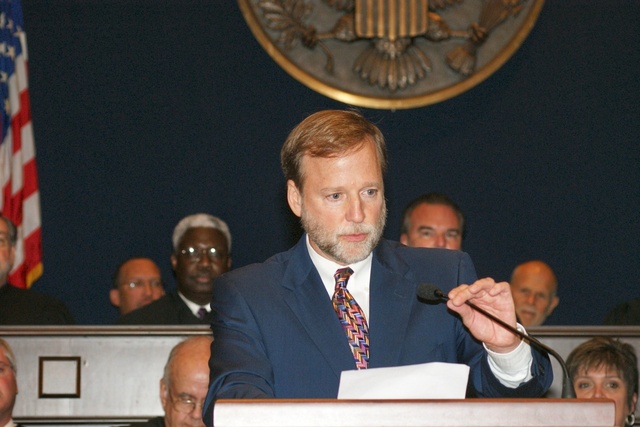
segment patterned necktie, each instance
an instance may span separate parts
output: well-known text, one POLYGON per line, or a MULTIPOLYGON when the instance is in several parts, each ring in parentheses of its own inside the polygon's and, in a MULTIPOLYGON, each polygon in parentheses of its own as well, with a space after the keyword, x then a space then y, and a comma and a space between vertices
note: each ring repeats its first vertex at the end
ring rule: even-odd
POLYGON ((353 269, 348 268, 338 269, 334 275, 336 283, 334 295, 332 299, 332 303, 345 332, 354 357, 355 362, 357 369, 365 369, 368 367, 369 355, 369 338, 368 325, 364 313, 349 291, 346 288, 349 277, 353 274, 353 269))

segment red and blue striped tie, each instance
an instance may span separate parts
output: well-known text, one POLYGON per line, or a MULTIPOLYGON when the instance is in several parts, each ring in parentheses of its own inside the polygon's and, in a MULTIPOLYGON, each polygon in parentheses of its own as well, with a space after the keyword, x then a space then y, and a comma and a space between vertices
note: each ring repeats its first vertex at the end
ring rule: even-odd
POLYGON ((361 308, 346 287, 349 277, 353 274, 353 270, 349 267, 341 269, 338 269, 334 275, 336 283, 332 303, 347 337, 351 349, 353 354, 357 369, 365 369, 368 367, 369 355, 369 336, 367 320, 361 308))

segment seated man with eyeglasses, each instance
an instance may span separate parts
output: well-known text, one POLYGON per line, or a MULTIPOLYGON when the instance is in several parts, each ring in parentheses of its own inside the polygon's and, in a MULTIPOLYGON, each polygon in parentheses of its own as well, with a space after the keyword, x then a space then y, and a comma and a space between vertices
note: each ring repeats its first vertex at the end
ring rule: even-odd
POLYGON ((137 427, 204 427, 202 416, 202 407, 208 388, 209 374, 208 361, 210 353, 210 346, 213 340, 210 336, 195 336, 186 339, 175 346, 171 351, 164 369, 164 374, 160 382, 160 397, 165 416, 152 419, 145 423, 136 423, 131 425, 137 427))
POLYGON ((211 318, 210 304, 213 290, 213 281, 231 268, 231 235, 227 224, 217 217, 206 214, 195 214, 183 218, 174 229, 172 241, 173 245, 173 252, 171 256, 171 264, 175 274, 177 288, 151 303, 122 316, 117 320, 117 324, 156 325, 181 325, 210 324, 211 318))
POLYGON ((109 294, 109 297, 112 304, 119 309, 120 315, 124 315, 136 309, 144 306, 156 300, 165 295, 165 292, 160 270, 154 261, 148 258, 140 257, 132 257, 124 261, 118 266, 114 275, 112 287, 109 294))

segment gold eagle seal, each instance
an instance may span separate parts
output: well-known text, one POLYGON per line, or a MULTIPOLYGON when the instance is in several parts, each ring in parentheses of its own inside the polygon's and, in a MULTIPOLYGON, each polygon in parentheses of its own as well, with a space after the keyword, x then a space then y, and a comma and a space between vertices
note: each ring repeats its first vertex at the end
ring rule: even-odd
POLYGON ((348 104, 372 108, 391 109, 414 108, 442 101, 459 94, 477 85, 502 66, 521 45, 535 23, 545 0, 238 0, 242 12, 254 35, 272 58, 292 76, 310 88, 326 96, 348 104))

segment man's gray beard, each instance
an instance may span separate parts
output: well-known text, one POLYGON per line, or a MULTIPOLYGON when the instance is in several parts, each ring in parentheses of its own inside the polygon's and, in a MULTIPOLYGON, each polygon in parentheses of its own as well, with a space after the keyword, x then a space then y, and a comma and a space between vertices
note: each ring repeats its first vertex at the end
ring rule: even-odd
POLYGON ((315 243, 321 251, 328 255, 340 264, 346 265, 355 263, 364 260, 373 250, 380 240, 386 223, 387 211, 385 202, 377 223, 373 225, 363 224, 355 224, 338 230, 329 235, 315 219, 309 218, 303 206, 301 214, 301 222, 304 229, 308 234, 311 241, 315 243), (355 243, 349 243, 341 242, 338 238, 339 235, 353 234, 367 233, 367 237, 363 242, 355 243), (358 251, 348 250, 349 247, 357 247, 358 251))

